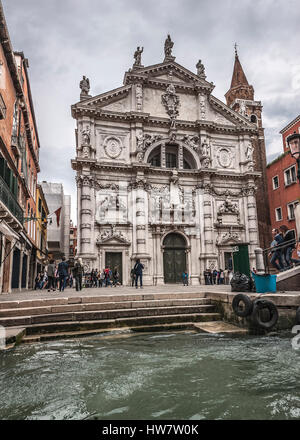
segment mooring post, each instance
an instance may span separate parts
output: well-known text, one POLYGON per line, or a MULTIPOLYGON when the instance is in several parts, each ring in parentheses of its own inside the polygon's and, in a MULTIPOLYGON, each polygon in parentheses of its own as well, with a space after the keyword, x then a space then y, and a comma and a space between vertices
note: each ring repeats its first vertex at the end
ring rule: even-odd
POLYGON ((261 248, 257 248, 253 251, 255 252, 256 262, 256 270, 257 274, 263 274, 265 273, 264 260, 263 255, 263 251, 261 248))

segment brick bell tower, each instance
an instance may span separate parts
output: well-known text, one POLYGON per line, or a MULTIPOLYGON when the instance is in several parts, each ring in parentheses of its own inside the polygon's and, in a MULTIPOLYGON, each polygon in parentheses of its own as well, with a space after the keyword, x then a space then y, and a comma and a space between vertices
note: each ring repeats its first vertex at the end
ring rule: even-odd
POLYGON ((252 123, 256 125, 258 131, 258 135, 252 138, 252 142, 254 149, 255 170, 262 173, 262 178, 257 183, 257 191, 256 195, 257 211, 260 245, 263 249, 269 247, 272 239, 271 234, 271 227, 268 194, 266 168, 266 156, 264 132, 262 125, 262 106, 261 101, 254 101, 254 88, 248 82, 239 59, 237 51, 237 45, 235 45, 235 60, 231 84, 230 88, 225 95, 227 105, 240 114, 248 119, 252 123))

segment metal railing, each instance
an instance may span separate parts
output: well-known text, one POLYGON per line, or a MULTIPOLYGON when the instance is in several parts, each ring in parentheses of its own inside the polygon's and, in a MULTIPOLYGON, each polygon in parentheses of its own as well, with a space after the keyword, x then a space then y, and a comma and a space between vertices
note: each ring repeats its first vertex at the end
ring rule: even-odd
POLYGON ((15 218, 22 224, 24 219, 24 214, 22 209, 13 193, 11 191, 9 187, 2 177, 0 175, 0 199, 8 209, 15 218))
MULTIPOLYGON (((291 265, 288 266, 288 262, 286 260, 286 252, 288 248, 292 247, 293 251, 298 246, 299 241, 296 237, 288 241, 283 242, 278 245, 264 249, 263 252, 264 261, 265 273, 270 273, 270 267, 276 270, 276 268, 272 265, 270 261, 272 257, 273 253, 279 251, 279 258, 281 258, 282 264, 284 267, 283 271, 289 268, 294 267, 292 266, 300 264, 300 258, 295 259, 291 256, 291 265)), ((278 264, 278 260, 275 260, 279 267, 281 264, 278 264)))

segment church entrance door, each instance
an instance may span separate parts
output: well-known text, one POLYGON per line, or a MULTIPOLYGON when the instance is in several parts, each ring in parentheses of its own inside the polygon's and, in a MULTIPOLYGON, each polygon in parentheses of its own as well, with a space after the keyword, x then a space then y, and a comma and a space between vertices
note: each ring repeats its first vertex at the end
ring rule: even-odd
POLYGON ((163 243, 164 251, 164 283, 182 283, 182 274, 186 269, 186 244, 184 238, 180 234, 172 233, 166 236, 163 243))
POLYGON ((122 252, 106 252, 105 255, 105 264, 106 268, 108 266, 112 271, 113 272, 115 267, 117 267, 120 276, 119 281, 122 285, 122 252))

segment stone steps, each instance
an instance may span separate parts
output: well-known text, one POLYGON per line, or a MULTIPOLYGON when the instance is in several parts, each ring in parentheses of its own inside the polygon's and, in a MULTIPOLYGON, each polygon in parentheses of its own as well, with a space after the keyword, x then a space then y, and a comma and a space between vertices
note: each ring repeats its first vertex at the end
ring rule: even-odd
MULTIPOLYGON (((24 308, 43 307, 74 304, 98 303, 113 302, 135 301, 160 300, 190 299, 205 298, 205 292, 183 292, 181 293, 154 293, 140 294, 142 293, 105 295, 100 294, 97 296, 86 296, 68 297, 54 296, 58 294, 53 294, 53 297, 40 298, 36 299, 15 301, 8 301, 2 300, 0 303, 0 310, 3 309, 7 310, 10 309, 24 308)), ((51 295, 47 293, 46 295, 51 295)))
POLYGON ((75 312, 102 311, 107 310, 122 309, 145 308, 179 306, 206 305, 210 305, 210 300, 205 298, 192 298, 188 299, 171 299, 149 300, 124 301, 114 302, 91 303, 41 306, 33 307, 22 307, 6 309, 0 309, 0 318, 18 317, 22 316, 45 315, 54 313, 75 312))
POLYGON ((205 305, 177 306, 137 308, 123 309, 116 309, 97 311, 87 311, 55 313, 27 316, 17 316, 2 318, 0 318, 0 323, 3 327, 20 326, 29 326, 35 324, 51 322, 74 321, 103 320, 110 319, 136 317, 145 316, 168 315, 199 313, 212 312, 216 309, 214 305, 207 304, 205 305))
POLYGON ((121 337, 125 337, 130 335, 134 332, 138 332, 142 333, 153 332, 177 331, 194 330, 195 324, 192 322, 182 322, 177 323, 144 325, 132 327, 113 328, 103 329, 97 329, 97 328, 90 330, 66 331, 54 333, 47 333, 36 335, 32 335, 24 336, 21 343, 28 343, 39 342, 56 339, 96 336, 108 338, 121 337))
POLYGON ((34 339, 38 336, 46 334, 63 334, 76 332, 79 335, 88 332, 91 334, 97 329, 97 332, 110 331, 122 328, 129 328, 135 331, 142 331, 143 328, 146 331, 151 331, 151 328, 156 330, 172 328, 182 329, 187 328, 192 329, 192 322, 202 322, 220 320, 222 316, 218 313, 197 313, 195 314, 179 314, 136 317, 129 317, 123 318, 84 321, 52 322, 29 325, 26 329, 26 340, 34 339))

